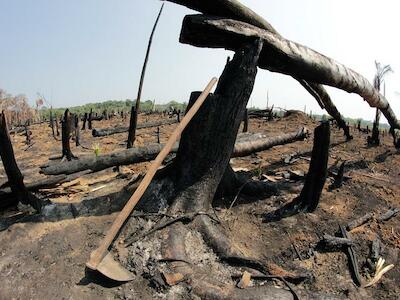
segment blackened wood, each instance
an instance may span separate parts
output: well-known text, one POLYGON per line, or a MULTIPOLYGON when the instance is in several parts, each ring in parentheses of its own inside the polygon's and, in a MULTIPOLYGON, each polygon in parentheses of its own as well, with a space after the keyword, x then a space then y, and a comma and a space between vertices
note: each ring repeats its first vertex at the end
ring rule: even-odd
MULTIPOLYGON (((362 280, 359 271, 358 262, 356 254, 354 249, 352 245, 346 247, 348 256, 349 258, 349 265, 350 265, 354 283, 358 286, 362 286, 362 280)), ((340 225, 340 230, 343 237, 343 238, 350 239, 350 236, 346 230, 344 226, 340 225)))
POLYGON ((164 7, 164 2, 161 7, 158 15, 155 22, 149 39, 145 57, 141 73, 140 81, 134 111, 132 108, 131 112, 130 127, 128 137, 127 149, 132 148, 135 140, 135 134, 137 125, 138 115, 140 108, 141 95, 145 76, 148 61, 150 53, 153 37, 162 12, 164 7))
MULTIPOLYGON (((191 122, 182 134, 175 162, 176 174, 176 189, 183 191, 171 206, 171 212, 184 211, 208 211, 210 207, 216 191, 231 157, 243 115, 252 92, 257 71, 257 64, 262 44, 261 40, 251 40, 236 52, 232 60, 226 65, 220 78, 214 94, 210 95, 191 122)), ((198 94, 192 93, 188 108, 192 105, 198 94)))
POLYGON ((88 113, 85 112, 84 116, 82 122, 83 120, 82 129, 80 130, 86 130, 86 123, 88 119, 88 113))
POLYGON ((348 223, 346 227, 348 231, 350 231, 366 223, 372 219, 373 217, 373 213, 370 212, 348 223))
POLYGON ((71 134, 72 122, 72 118, 68 108, 64 113, 64 117, 62 121, 62 155, 63 159, 65 157, 68 161, 73 160, 71 159, 75 157, 74 156, 71 151, 70 144, 71 134))
POLYGON ((182 28, 180 39, 181 42, 201 47, 216 48, 223 48, 231 50, 236 50, 244 43, 251 39, 260 38, 264 41, 264 48, 260 56, 259 67, 317 83, 329 85, 346 91, 350 93, 357 93, 372 107, 379 108, 385 116, 392 128, 400 129, 400 123, 386 98, 375 89, 365 77, 330 58, 319 53, 303 45, 290 41, 270 32, 242 22, 230 19, 225 19, 200 15, 185 16, 182 28))
POLYGON ((314 141, 309 170, 306 179, 305 184, 299 197, 304 206, 308 212, 312 212, 317 208, 327 175, 327 165, 329 156, 330 136, 330 127, 329 122, 323 122, 314 130, 314 141))
POLYGON ((35 208, 39 210, 40 208, 35 198, 29 192, 26 188, 24 183, 22 174, 19 168, 15 159, 14 152, 10 137, 8 130, 7 123, 4 111, 0 115, 0 155, 3 165, 3 166, 8 178, 8 182, 12 192, 15 197, 15 202, 7 203, 8 205, 15 204, 15 206, 19 202, 26 204, 31 204, 35 208))
POLYGON ((93 112, 91 108, 88 118, 88 129, 91 130, 92 130, 92 124, 93 112))
POLYGON ((376 237, 372 242, 371 246, 371 250, 370 257, 372 261, 372 262, 376 263, 378 260, 380 256, 381 245, 382 243, 379 237, 376 237))
POLYGON ((80 132, 79 121, 79 117, 77 113, 74 117, 75 133, 75 142, 76 146, 80 146, 80 132))
POLYGON ((376 219, 378 222, 382 222, 386 221, 395 216, 400 212, 400 208, 392 208, 383 214, 377 217, 376 219))
POLYGON ((26 123, 25 128, 26 144, 29 145, 31 144, 31 131, 30 131, 28 126, 26 123))
POLYGON ((353 245, 356 243, 353 240, 346 238, 335 237, 327 234, 326 233, 323 237, 322 243, 327 247, 331 247, 334 248, 353 245))
POLYGON ((160 129, 161 128, 157 127, 157 143, 160 144, 160 129))
MULTIPOLYGON (((111 167, 122 165, 126 165, 153 160, 162 148, 163 144, 152 144, 144 147, 133 148, 109 154, 100 155, 96 158, 92 156, 88 157, 82 157, 78 160, 50 165, 41 166, 41 172, 47 175, 70 174, 89 169, 95 171, 99 171, 111 167)), ((304 129, 295 132, 274 137, 268 137, 263 134, 239 135, 234 147, 232 158, 246 156, 256 152, 264 151, 275 146, 285 144, 304 139, 309 133, 304 129)), ((171 153, 176 153, 178 148, 178 142, 175 147, 171 150, 171 153)), ((48 159, 60 159, 60 155, 56 157, 51 157, 48 159)))
MULTIPOLYGON (((131 111, 130 124, 128 132, 127 149, 129 149, 133 147, 136 136, 137 118, 138 116, 137 111, 135 106, 132 106, 131 111)), ((91 135, 95 136, 93 131, 91 135)))
POLYGON ((330 189, 336 189, 341 187, 343 183, 344 179, 344 172, 346 161, 343 161, 340 166, 337 174, 335 175, 334 176, 334 181, 330 187, 330 189))

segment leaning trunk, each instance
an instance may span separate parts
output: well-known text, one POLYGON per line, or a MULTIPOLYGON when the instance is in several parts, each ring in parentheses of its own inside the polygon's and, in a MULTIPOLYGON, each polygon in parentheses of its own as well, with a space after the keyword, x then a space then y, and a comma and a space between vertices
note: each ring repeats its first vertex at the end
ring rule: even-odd
POLYGON ((308 81, 332 86, 346 91, 350 93, 355 93, 359 95, 372 107, 379 108, 385 116, 392 127, 400 130, 400 124, 386 98, 377 91, 363 76, 330 58, 323 55, 307 47, 285 39, 279 36, 245 23, 229 19, 225 19, 200 15, 193 15, 191 16, 186 16, 184 20, 180 40, 181 42, 201 47, 216 48, 223 48, 231 50, 236 50, 244 43, 255 38, 259 38, 263 40, 264 46, 259 59, 259 67, 272 71, 290 75, 296 78, 302 78, 308 81))

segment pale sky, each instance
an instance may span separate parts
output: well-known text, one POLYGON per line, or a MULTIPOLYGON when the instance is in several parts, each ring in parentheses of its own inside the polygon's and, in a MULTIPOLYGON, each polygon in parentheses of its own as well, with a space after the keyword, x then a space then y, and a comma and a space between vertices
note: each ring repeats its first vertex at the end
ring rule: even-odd
MULTIPOLYGON (((0 87, 13 94, 25 93, 31 102, 35 100, 38 91, 42 94, 56 107, 73 106, 89 102, 135 98, 148 39, 152 26, 161 4, 159 0, 68 0, 0 0, 0 87)), ((400 1, 396 0, 299 0, 243 0, 242 2, 264 17, 285 37, 310 47, 352 68, 372 81, 375 70, 374 60, 391 65, 395 72, 386 77, 386 95, 396 114, 400 117, 400 46, 399 39, 400 17, 400 1)), ((145 81, 142 100, 155 99, 158 104, 172 100, 187 101, 191 91, 202 89, 211 78, 221 74, 228 55, 232 56, 232 52, 215 49, 202 49, 178 43, 181 22, 185 14, 194 13, 186 8, 167 2, 155 36, 145 81)), ((270 103, 282 108, 303 110, 306 104, 307 111, 322 113, 314 99, 292 78, 260 69, 250 103, 261 108, 266 107, 266 95, 269 90, 270 103)), ((349 117, 359 117, 372 120, 375 112, 358 96, 328 88, 333 100, 342 114, 349 117)))

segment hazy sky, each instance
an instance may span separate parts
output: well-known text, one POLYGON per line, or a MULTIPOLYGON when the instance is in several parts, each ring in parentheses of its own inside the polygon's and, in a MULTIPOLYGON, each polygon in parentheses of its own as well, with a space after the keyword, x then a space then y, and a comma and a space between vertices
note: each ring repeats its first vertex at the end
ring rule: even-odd
MULTIPOLYGON (((32 103, 40 91, 56 108, 112 99, 135 99, 141 69, 149 35, 161 3, 157 0, 34 0, 0 0, 0 87, 13 94, 24 93, 32 103)), ((374 59, 391 65, 395 72, 387 77, 387 97, 399 117, 400 111, 400 91, 400 19, 398 15, 400 8, 399 0, 317 0, 243 0, 242 2, 264 17, 285 37, 306 45, 347 65, 365 76, 372 82, 375 70, 374 59)), ((228 55, 232 55, 230 51, 202 49, 177 43, 183 16, 192 11, 168 2, 164 10, 155 37, 146 76, 142 99, 154 99, 160 104, 171 100, 186 101, 191 91, 202 89, 212 76, 220 76, 228 55)), ((270 104, 284 108, 301 109, 321 113, 314 99, 292 78, 260 69, 250 104, 265 108, 267 91, 270 96, 270 104)), ((360 97, 329 88, 332 98, 341 112, 346 116, 373 119, 374 111, 360 97)))

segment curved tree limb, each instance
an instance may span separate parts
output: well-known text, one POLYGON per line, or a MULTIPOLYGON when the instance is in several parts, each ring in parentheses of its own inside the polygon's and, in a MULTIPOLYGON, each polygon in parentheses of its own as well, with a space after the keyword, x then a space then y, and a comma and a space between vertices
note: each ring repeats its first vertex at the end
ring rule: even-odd
MULTIPOLYGON (((194 10, 207 14, 222 17, 230 18, 247 23, 270 32, 280 37, 282 37, 274 27, 262 17, 236 0, 168 0, 168 1, 185 6, 194 10)), ((351 139, 348 126, 334 104, 331 100, 328 93, 322 85, 306 81, 306 80, 295 78, 316 100, 322 109, 325 109, 337 122, 339 126, 343 129, 347 139, 351 139)))
POLYGON ((184 20, 180 40, 181 42, 201 47, 216 48, 223 48, 231 50, 235 50, 245 42, 255 38, 261 38, 264 42, 264 46, 259 61, 259 67, 272 71, 290 75, 296 78, 302 78, 308 81, 327 85, 335 87, 351 93, 355 93, 359 95, 372 107, 379 108, 385 116, 392 128, 400 129, 400 124, 387 99, 382 95, 371 85, 367 79, 358 73, 342 64, 307 47, 283 38, 267 31, 239 21, 214 17, 199 15, 193 15, 191 16, 186 16, 184 20))

